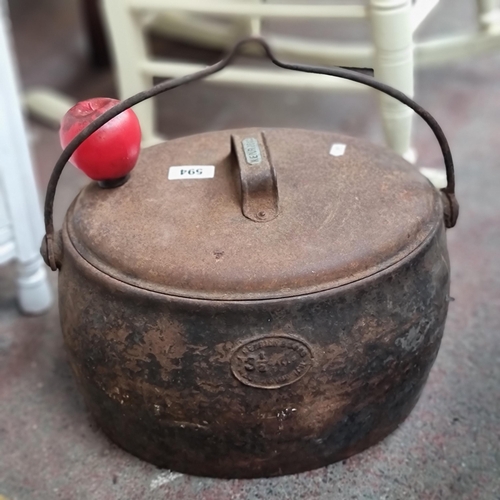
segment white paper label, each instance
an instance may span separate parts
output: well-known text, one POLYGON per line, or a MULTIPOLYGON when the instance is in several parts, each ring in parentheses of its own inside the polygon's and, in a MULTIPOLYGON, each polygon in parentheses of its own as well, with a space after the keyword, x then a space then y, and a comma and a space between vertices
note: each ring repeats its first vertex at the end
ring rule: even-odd
POLYGON ((168 177, 169 180, 198 179, 206 179, 214 177, 215 170, 215 166, 211 165, 186 165, 184 166, 172 166, 169 168, 168 177))
POLYGON ((329 154, 336 157, 343 156, 345 152, 346 148, 346 144, 338 143, 334 143, 331 147, 329 154))

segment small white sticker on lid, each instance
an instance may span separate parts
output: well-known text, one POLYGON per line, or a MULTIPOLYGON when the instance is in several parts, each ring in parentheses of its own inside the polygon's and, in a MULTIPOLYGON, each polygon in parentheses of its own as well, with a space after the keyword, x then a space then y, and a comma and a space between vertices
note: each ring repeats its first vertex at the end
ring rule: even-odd
POLYGON ((331 147, 329 154, 336 157, 345 155, 344 154, 346 149, 346 144, 338 143, 333 143, 331 147))
POLYGON ((215 166, 211 165, 185 165, 183 166, 172 166, 169 168, 168 177, 169 180, 198 179, 206 179, 214 177, 215 170, 215 166))

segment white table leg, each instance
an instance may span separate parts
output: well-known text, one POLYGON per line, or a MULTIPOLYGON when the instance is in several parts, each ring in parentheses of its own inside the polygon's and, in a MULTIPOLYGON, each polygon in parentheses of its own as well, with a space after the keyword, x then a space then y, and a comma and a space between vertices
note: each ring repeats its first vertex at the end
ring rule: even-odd
POLYGON ((32 169, 18 91, 17 81, 8 33, 9 21, 5 3, 0 1, 0 66, 2 70, 0 74, 0 137, 0 174, 3 199, 11 224, 11 228, 15 246, 15 252, 19 265, 17 282, 19 304, 23 312, 34 314, 43 312, 51 305, 52 299, 45 268, 39 252, 39 248, 43 234, 43 228, 38 196, 32 169))
POLYGON ((8 262, 15 258, 15 247, 12 230, 12 226, 7 211, 4 198, 1 194, 3 190, 0 183, 0 265, 8 262))

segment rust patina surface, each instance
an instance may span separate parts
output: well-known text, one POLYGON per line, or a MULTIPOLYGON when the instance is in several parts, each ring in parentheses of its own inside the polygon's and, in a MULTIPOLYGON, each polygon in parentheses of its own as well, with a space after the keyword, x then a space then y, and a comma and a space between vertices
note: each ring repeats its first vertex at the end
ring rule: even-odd
POLYGON ((293 298, 234 302, 178 298, 142 290, 108 277, 81 259, 68 241, 60 279, 60 309, 64 335, 73 370, 90 410, 108 436, 125 449, 160 466, 193 474, 226 477, 254 477, 292 473, 325 465, 357 453, 385 437, 403 421, 417 401, 440 345, 448 303, 448 263, 441 224, 419 251, 374 277, 328 291, 293 298))
MULTIPOLYGON (((114 190, 103 190, 94 184, 84 189, 68 212, 61 241, 60 302, 62 329, 74 372, 89 409, 108 436, 126 450, 160 466, 187 473, 223 477, 253 477, 286 474, 315 468, 356 454, 387 436, 405 419, 417 401, 438 351, 449 302, 449 270, 441 197, 428 181, 396 155, 359 140, 326 133, 291 130, 265 130, 266 156, 275 171, 279 196, 279 214, 270 221, 251 221, 242 211, 241 175, 231 138, 262 137, 253 129, 206 134, 176 140, 145 151, 129 182, 114 190), (168 181, 170 165, 215 165, 214 179, 168 181), (332 143, 345 143, 347 151, 339 158, 329 154, 332 143)), ((277 200, 269 186, 269 168, 253 202, 277 200)))
MULTIPOLYGON (((72 243, 84 259, 108 275, 145 289, 171 295, 222 300, 241 300, 285 297, 325 290, 365 278, 397 262, 419 247, 444 215, 439 194, 417 170, 401 158, 387 150, 362 140, 331 133, 288 129, 268 129, 263 131, 279 189, 279 216, 264 223, 248 219, 242 212, 245 200, 241 192, 239 161, 232 150, 232 135, 241 138, 259 136, 259 128, 207 133, 179 139, 144 150, 128 183, 114 190, 103 190, 94 182, 80 193, 68 214, 68 230, 72 243), (215 165, 215 176, 210 179, 168 180, 169 167, 179 165, 215 165), (336 143, 346 144, 345 154, 339 157, 330 156, 331 145, 336 143)), ((261 202, 257 194, 252 197, 255 203, 261 202)))

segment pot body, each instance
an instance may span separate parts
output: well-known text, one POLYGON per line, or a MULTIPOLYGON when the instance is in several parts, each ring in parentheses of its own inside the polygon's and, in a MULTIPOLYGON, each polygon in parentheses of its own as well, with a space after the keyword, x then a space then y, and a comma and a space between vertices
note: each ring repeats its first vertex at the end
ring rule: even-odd
POLYGON ((259 477, 295 473, 342 460, 373 445, 395 430, 415 406, 439 349, 449 301, 449 267, 443 222, 439 222, 424 243, 400 262, 368 278, 326 291, 281 299, 242 301, 217 301, 180 298, 140 289, 109 277, 86 262, 72 246, 65 227, 63 231, 64 259, 59 280, 59 296, 62 328, 71 366, 91 413, 106 434, 125 450, 159 466, 190 474, 220 477, 259 477))

